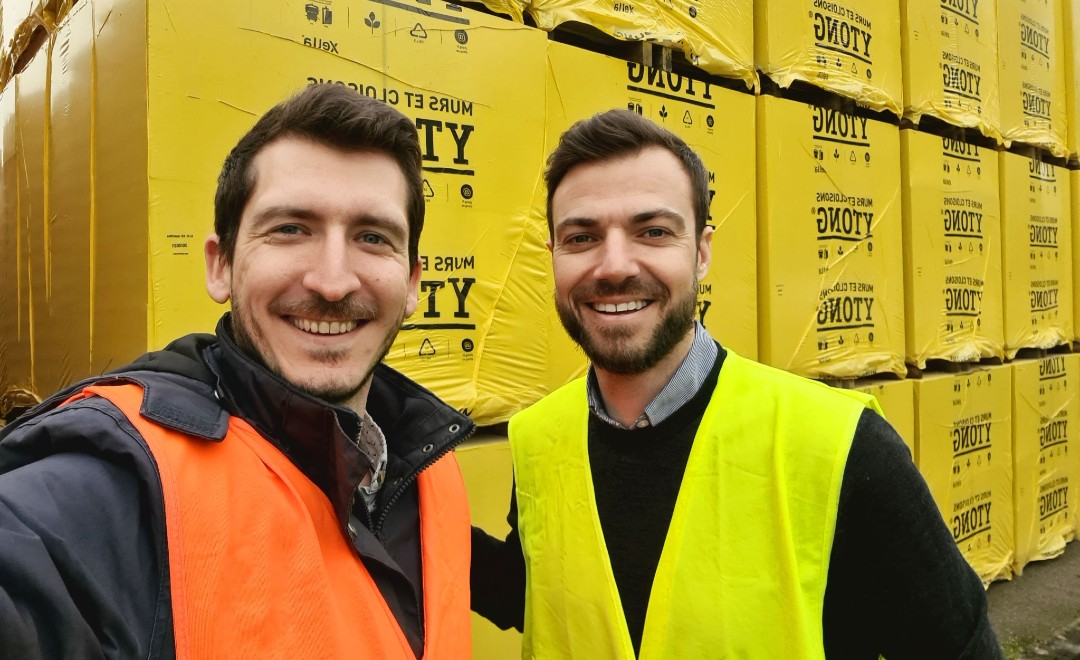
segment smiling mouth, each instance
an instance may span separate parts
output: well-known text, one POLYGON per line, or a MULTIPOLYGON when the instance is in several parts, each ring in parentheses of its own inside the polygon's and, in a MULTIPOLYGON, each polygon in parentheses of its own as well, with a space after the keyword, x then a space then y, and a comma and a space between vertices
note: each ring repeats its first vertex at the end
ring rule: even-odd
POLYGON ((320 335, 335 335, 348 333, 356 328, 358 324, 356 320, 348 321, 321 321, 305 319, 293 317, 290 321, 294 327, 308 333, 320 335))
POLYGON ((588 303, 588 306, 595 311, 608 314, 613 313, 633 312, 644 308, 650 304, 650 301, 640 300, 617 303, 588 303))

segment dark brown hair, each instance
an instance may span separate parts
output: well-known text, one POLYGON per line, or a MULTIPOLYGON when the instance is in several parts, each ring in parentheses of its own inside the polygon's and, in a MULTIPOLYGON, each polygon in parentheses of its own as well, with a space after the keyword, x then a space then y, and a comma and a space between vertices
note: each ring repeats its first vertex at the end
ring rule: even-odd
POLYGON ((680 161, 690 180, 696 233, 699 239, 704 230, 709 213, 710 199, 707 172, 699 156, 678 136, 636 113, 623 109, 614 109, 580 120, 563 133, 556 148, 548 157, 545 178, 547 189, 547 216, 549 235, 553 236, 552 201, 556 189, 568 172, 577 165, 598 162, 635 154, 649 147, 658 147, 668 150, 680 161))
POLYGON ((405 178, 407 190, 408 250, 410 266, 418 262, 418 245, 424 221, 425 205, 421 167, 421 151, 416 129, 412 121, 383 102, 367 97, 341 85, 317 83, 271 108, 234 147, 225 160, 219 177, 215 200, 215 231, 220 239, 220 248, 227 262, 231 262, 242 212, 254 187, 256 174, 252 169, 252 163, 258 152, 273 141, 286 137, 304 138, 341 151, 383 151, 397 161, 405 178))

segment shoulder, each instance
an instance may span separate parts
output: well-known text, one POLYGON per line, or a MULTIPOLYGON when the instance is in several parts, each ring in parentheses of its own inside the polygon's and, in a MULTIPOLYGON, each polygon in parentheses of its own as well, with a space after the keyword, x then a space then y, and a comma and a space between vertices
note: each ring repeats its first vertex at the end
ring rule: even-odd
POLYGON ((558 425, 568 421, 563 419, 568 416, 587 418, 588 410, 588 401, 586 391, 586 377, 580 377, 561 386, 511 417, 509 424, 510 436, 514 436, 514 429, 529 428, 544 425, 558 425))
POLYGON ((125 414, 104 397, 92 396, 64 403, 72 395, 91 385, 137 384, 143 389, 141 414, 156 424, 191 435, 212 440, 221 440, 228 430, 228 415, 215 400, 211 386, 181 376, 135 373, 83 383, 53 397, 0 431, 0 475, 55 454, 72 453, 95 457, 124 466, 146 479, 156 476, 156 468, 145 441, 125 414))
POLYGON ((127 453, 127 445, 139 435, 123 414, 108 401, 98 398, 87 398, 65 405, 30 412, 5 429, 0 436, 0 474, 53 454, 73 451, 84 454, 106 454, 127 453))
POLYGON ((730 389, 745 390, 766 401, 798 400, 819 405, 848 405, 857 409, 872 405, 873 397, 859 392, 833 387, 819 381, 809 379, 784 370, 738 356, 729 350, 721 371, 719 384, 727 384, 730 389))
POLYGON ((862 489, 875 484, 879 487, 908 488, 923 486, 925 482, 914 463, 910 450, 898 433, 882 416, 873 410, 867 408, 859 418, 846 471, 845 486, 849 485, 854 489, 862 489))
POLYGON ((15 428, 7 429, 0 439, 0 481, 9 501, 63 484, 63 493, 110 488, 130 478, 132 483, 157 481, 155 464, 144 440, 130 420, 112 402, 100 397, 88 397, 22 417, 15 428))

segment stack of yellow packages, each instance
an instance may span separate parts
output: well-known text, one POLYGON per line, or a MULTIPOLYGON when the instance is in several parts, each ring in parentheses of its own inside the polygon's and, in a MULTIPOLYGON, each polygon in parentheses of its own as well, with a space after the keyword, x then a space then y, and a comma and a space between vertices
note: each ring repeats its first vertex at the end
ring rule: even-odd
POLYGON ((551 30, 560 25, 577 23, 588 26, 617 39, 628 41, 656 42, 681 50, 689 62, 708 73, 740 80, 750 89, 757 89, 757 77, 753 59, 754 38, 753 0, 670 0, 666 2, 653 2, 645 0, 622 0, 615 2, 600 2, 596 0, 532 0, 520 3, 504 0, 484 0, 485 5, 513 16, 520 16, 522 5, 541 29, 551 30), (504 7, 518 3, 518 8, 504 7))
POLYGON ((1044 148, 1060 158, 1066 155, 1066 135, 1067 131, 1065 49, 1062 25, 1062 2, 1048 2, 1044 0, 997 0, 1001 129, 1006 146, 1015 141, 1044 148))
POLYGON ((1010 360, 1023 348, 1050 348, 1070 341, 1074 335, 1073 320, 1073 252, 1070 187, 1066 170, 1043 160, 1038 153, 1028 157, 1006 152, 999 154, 1002 219, 1005 353, 1010 360))
POLYGON ((1012 368, 1006 365, 975 370, 961 374, 934 374, 915 381, 917 464, 960 550, 984 583, 1011 577, 1014 551, 1013 467, 1012 458, 1012 368))
POLYGON ((902 0, 902 56, 904 75, 905 116, 917 124, 925 114, 956 126, 976 128, 984 135, 996 140, 1001 139, 998 77, 997 10, 995 3, 982 0, 952 0, 948 2, 930 3, 920 0, 902 0))
POLYGON ((900 203, 899 138, 897 127, 834 109, 765 96, 758 98, 758 190, 760 353, 763 362, 812 378, 855 378, 880 373, 905 374, 903 257, 900 203))
POLYGON ((962 362, 1004 357, 1004 346, 998 153, 957 139, 901 129, 903 195, 905 278, 906 361, 922 369, 932 358, 962 362))
POLYGON ((755 59, 762 72, 784 89, 799 80, 855 100, 862 106, 901 115, 903 110, 903 89, 901 59, 900 5, 895 2, 856 2, 852 0, 761 0, 755 4, 755 59))
POLYGON ((39 392, 119 364, 186 332, 211 330, 222 310, 203 291, 202 239, 212 230, 212 200, 221 160, 234 143, 269 106, 306 84, 335 82, 388 102, 416 121, 423 150, 428 219, 421 245, 420 305, 386 358, 483 424, 498 423, 582 370, 582 359, 574 352, 552 351, 551 338, 563 336, 544 283, 550 268, 545 225, 533 216, 531 204, 544 158, 546 36, 543 32, 441 1, 410 0, 391 5, 342 0, 259 7, 194 0, 176 6, 155 0, 84 0, 75 5, 27 67, 5 90, 5 137, 4 233, 16 236, 19 265, 12 280, 4 279, 3 296, 19 301, 14 323, 5 318, 2 340, 17 347, 14 380, 31 381, 39 392), (260 61, 257 71, 235 64, 242 61, 260 61))
POLYGON ((1080 375, 1080 355, 1073 354, 1014 362, 1013 437, 1015 524, 1015 550, 1014 569, 1018 575, 1028 562, 1056 557, 1074 537, 1076 509, 1075 495, 1080 469, 1077 456, 1077 442, 1080 437, 1080 397, 1077 392, 1080 375))

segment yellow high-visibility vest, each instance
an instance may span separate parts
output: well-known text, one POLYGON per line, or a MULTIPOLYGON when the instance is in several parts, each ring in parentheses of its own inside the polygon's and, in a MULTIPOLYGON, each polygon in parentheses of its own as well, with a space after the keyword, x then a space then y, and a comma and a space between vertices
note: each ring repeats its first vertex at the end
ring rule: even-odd
MULTIPOLYGON (((729 350, 714 391, 695 437, 651 590, 640 650, 641 659, 672 658, 824 658, 822 613, 841 482, 856 425, 866 406, 881 412, 872 396, 831 387, 744 359, 729 350)), ((587 449, 588 409, 585 380, 579 378, 512 418, 509 431, 516 481, 519 532, 527 566, 527 594, 523 651, 524 658, 631 659, 635 657, 598 517, 587 449)))

